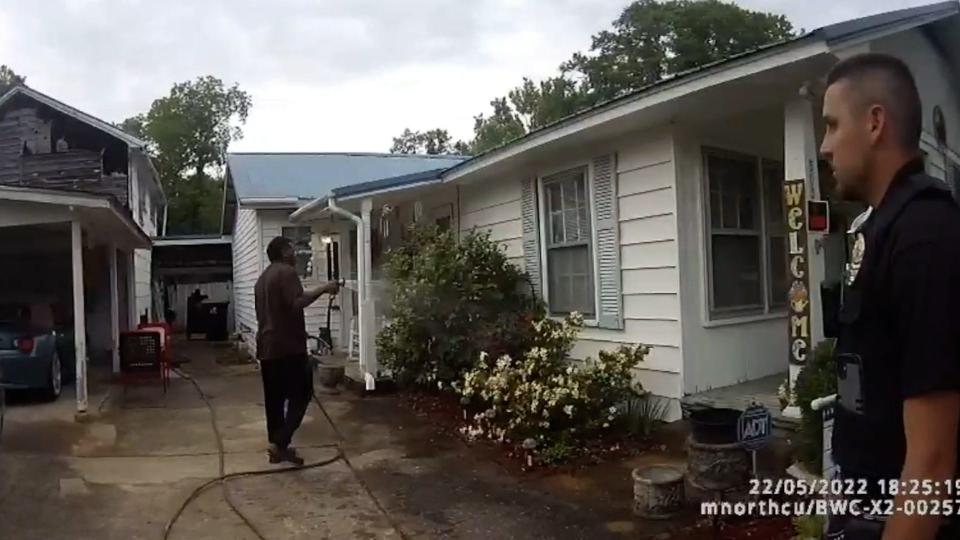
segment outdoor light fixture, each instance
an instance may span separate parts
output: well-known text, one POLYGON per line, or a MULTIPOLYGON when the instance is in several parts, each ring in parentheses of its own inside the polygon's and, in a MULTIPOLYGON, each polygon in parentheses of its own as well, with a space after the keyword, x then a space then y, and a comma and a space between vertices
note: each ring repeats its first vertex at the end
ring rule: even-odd
POLYGON ((331 244, 333 240, 332 239, 330 236, 322 236, 321 238, 321 242, 326 245, 327 245, 331 244))

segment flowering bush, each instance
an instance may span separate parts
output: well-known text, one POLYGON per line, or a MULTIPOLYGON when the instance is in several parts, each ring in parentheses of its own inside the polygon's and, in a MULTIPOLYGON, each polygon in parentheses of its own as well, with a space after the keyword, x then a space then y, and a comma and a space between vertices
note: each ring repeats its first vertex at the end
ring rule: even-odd
POLYGON ((472 368, 482 349, 497 355, 506 354, 515 355, 529 348, 534 332, 529 322, 543 316, 542 306, 535 300, 525 274, 507 260, 505 253, 485 234, 469 234, 459 241, 451 234, 434 227, 413 229, 412 238, 387 257, 387 273, 392 283, 391 324, 379 333, 377 340, 379 357, 385 366, 391 369, 398 382, 436 388, 445 388, 460 380, 465 372, 472 368))
POLYGON ((573 314, 561 322, 548 319, 533 321, 533 346, 518 357, 503 355, 495 358, 483 351, 475 367, 464 375, 461 393, 477 411, 465 431, 469 436, 525 441, 525 447, 535 447, 542 452, 573 439, 581 439, 610 429, 620 414, 621 406, 630 395, 641 390, 638 385, 633 385, 631 373, 649 351, 645 345, 623 346, 613 352, 601 352, 596 360, 588 359, 582 362, 570 361, 569 355, 583 322, 581 316, 573 314))

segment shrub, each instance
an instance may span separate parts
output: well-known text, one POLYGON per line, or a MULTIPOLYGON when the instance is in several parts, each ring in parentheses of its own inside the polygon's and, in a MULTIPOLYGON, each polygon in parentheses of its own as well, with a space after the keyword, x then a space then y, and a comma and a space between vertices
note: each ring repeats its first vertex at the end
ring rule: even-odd
POLYGON ((379 356, 384 365, 392 370, 397 382, 441 387, 459 380, 473 365, 482 349, 497 354, 516 355, 530 346, 533 333, 530 322, 542 316, 542 308, 534 298, 526 275, 508 261, 502 249, 485 234, 468 234, 459 244, 451 232, 429 227, 414 230, 411 239, 388 255, 386 268, 392 287, 391 324, 379 333, 377 340, 379 356))
POLYGON ((586 438, 611 429, 621 413, 623 402, 633 393, 642 389, 632 384, 632 371, 644 358, 648 351, 646 346, 622 346, 614 352, 600 352, 597 360, 571 361, 569 355, 582 324, 582 317, 574 313, 561 322, 545 319, 533 322, 534 346, 517 358, 507 355, 494 358, 484 352, 475 367, 465 375, 461 392, 479 411, 465 430, 469 436, 518 441, 532 439, 548 460, 567 455, 568 441, 586 438))
POLYGON ((634 436, 643 437, 649 437, 660 423, 665 420, 669 407, 669 401, 658 397, 649 392, 641 392, 627 397, 622 407, 621 415, 624 425, 625 431, 634 436))
POLYGON ((801 411, 801 420, 798 449, 798 458, 812 473, 819 474, 822 468, 823 443, 822 445, 823 428, 821 412, 811 410, 811 400, 837 393, 837 385, 833 340, 824 340, 816 346, 812 356, 809 356, 807 362, 798 374, 793 394, 801 411))

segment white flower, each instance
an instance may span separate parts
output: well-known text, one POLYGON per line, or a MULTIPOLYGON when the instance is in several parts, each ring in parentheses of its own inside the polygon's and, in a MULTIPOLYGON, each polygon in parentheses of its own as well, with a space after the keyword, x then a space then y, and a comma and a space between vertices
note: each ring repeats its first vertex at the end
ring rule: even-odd
POLYGON ((488 356, 488 353, 485 351, 481 351, 480 354, 480 361, 483 362, 485 361, 488 356))
POLYGON ((572 418, 574 409, 573 405, 565 405, 563 409, 566 414, 570 417, 572 418))
POLYGON ((443 388, 443 383, 442 381, 438 381, 437 383, 438 385, 438 389, 442 390, 443 388))
POLYGON ((603 425, 603 428, 609 428, 610 424, 605 422, 603 425))
POLYGON ((611 415, 615 414, 617 411, 616 407, 615 406, 611 406, 608 410, 611 415))

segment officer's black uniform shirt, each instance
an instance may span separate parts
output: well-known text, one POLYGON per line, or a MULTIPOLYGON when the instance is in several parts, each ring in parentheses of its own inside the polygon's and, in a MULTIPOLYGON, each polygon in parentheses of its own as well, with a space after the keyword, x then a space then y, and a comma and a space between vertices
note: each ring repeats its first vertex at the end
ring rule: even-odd
POLYGON ((839 398, 833 436, 833 455, 844 477, 880 480, 899 479, 905 456, 903 400, 937 391, 960 390, 960 209, 943 183, 924 174, 920 160, 907 164, 895 177, 882 201, 859 231, 864 236, 865 251, 853 282, 846 288, 840 314, 840 333, 837 344, 839 398))

